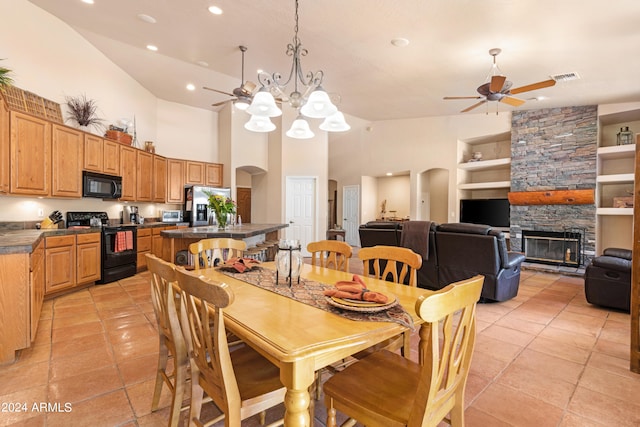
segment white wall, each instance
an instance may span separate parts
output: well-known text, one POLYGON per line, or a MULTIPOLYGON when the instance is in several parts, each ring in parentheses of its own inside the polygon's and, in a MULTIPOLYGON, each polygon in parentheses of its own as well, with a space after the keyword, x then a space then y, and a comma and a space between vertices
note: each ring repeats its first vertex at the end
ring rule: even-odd
MULTIPOLYGON (((382 177, 388 172, 409 172, 412 180, 409 198, 411 205, 409 214, 411 218, 417 218, 420 207, 417 202, 420 198, 418 180, 421 172, 431 169, 442 168, 449 171, 449 176, 447 210, 449 214, 449 221, 456 220, 458 213, 456 193, 457 141, 484 135, 498 134, 510 131, 511 113, 501 113, 497 115, 473 114, 468 115, 435 117, 373 122, 366 122, 350 116, 347 120, 353 126, 352 130, 338 136, 331 135, 329 147, 330 153, 329 177, 338 181, 339 191, 343 185, 357 184, 362 176, 382 177)), ((375 185, 365 185, 363 180, 362 196, 363 204, 362 222, 373 220, 378 213, 379 206, 371 213, 370 199, 376 195, 367 195, 368 188, 376 192, 375 185), (370 206, 364 206, 365 199, 370 206)), ((338 198, 339 202, 342 197, 340 193, 338 198)))
POLYGON ((378 178, 377 195, 377 201, 379 206, 386 199, 386 209, 385 218, 392 217, 401 218, 405 218, 409 216, 410 206, 410 178, 408 174, 403 176, 395 176, 378 178), (395 213, 390 212, 395 210, 395 213))

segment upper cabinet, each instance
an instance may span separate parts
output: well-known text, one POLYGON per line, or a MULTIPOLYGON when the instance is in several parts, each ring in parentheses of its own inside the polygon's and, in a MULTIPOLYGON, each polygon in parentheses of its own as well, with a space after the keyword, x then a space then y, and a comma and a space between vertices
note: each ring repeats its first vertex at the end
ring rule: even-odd
POLYGON ((466 140, 458 142, 458 188, 461 198, 506 198, 511 186, 511 176, 510 172, 511 160, 511 133, 505 133, 466 140))
POLYGON ((51 149, 51 142, 52 138, 50 122, 24 113, 11 111, 10 116, 10 193, 15 194, 41 196, 50 196, 51 149))
POLYGON ((153 155, 153 179, 152 198, 154 202, 164 203, 166 198, 167 188, 167 159, 161 156, 153 155))
POLYGON ((185 168, 185 161, 177 159, 167 159, 167 188, 166 203, 171 203, 182 204, 184 201, 185 168))
MULTIPOLYGON (((636 134, 640 132, 640 110, 629 110, 599 115, 599 144, 597 152, 596 211, 597 215, 596 230, 596 251, 598 256, 603 250, 609 247, 616 247, 632 249, 633 209, 635 150, 636 144, 630 144, 618 145, 617 135, 621 132, 621 128, 627 127, 636 134)), ((633 141, 637 141, 638 135, 634 135, 633 141)))
POLYGON ((187 160, 185 163, 186 168, 185 179, 185 185, 205 185, 205 163, 201 162, 187 160))
POLYGON ((58 197, 71 197, 80 198, 82 195, 82 171, 84 158, 83 154, 84 146, 84 135, 81 131, 61 125, 53 124, 52 127, 52 168, 51 166, 52 175, 51 196, 58 197))
POLYGON ((148 202, 152 201, 153 191, 153 169, 154 163, 153 159, 154 155, 145 151, 137 150, 137 164, 136 193, 136 201, 146 201, 148 202))
POLYGON ((9 173, 10 133, 10 113, 4 100, 0 95, 0 194, 5 194, 9 192, 10 172, 9 173))
POLYGON ((223 185, 223 164, 207 163, 206 162, 205 167, 206 172, 205 185, 208 186, 219 187, 223 185))
POLYGON ((122 177, 122 194, 120 200, 127 201, 136 201, 137 163, 137 150, 132 147, 120 144, 120 174, 122 177))

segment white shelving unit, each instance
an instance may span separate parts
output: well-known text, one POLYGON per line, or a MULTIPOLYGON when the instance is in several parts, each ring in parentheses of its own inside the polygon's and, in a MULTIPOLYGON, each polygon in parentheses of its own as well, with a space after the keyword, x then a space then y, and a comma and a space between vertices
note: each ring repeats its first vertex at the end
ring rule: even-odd
MULTIPOLYGON (((609 247, 632 248, 633 214, 633 207, 613 207, 613 197, 629 196, 633 194, 634 186, 635 154, 636 144, 622 145, 616 145, 616 136, 622 126, 629 126, 632 131, 640 132, 640 110, 632 110, 616 112, 599 116, 599 147, 597 151, 596 208, 596 255, 600 255, 604 249, 609 247)), ((640 135, 636 135, 636 138, 640 144, 640 135)))
POLYGON ((458 199, 479 198, 506 198, 511 186, 510 168, 511 164, 511 136, 510 131, 502 134, 491 135, 458 142, 458 199), (476 161, 471 160, 474 152, 482 152, 482 160, 476 161))

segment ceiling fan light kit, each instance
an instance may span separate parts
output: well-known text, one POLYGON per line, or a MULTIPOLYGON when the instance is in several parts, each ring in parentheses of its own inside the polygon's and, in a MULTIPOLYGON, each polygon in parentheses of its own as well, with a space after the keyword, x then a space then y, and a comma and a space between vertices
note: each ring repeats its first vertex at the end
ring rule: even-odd
POLYGON ((271 122, 270 118, 266 116, 253 115, 250 119, 244 126, 247 130, 254 132, 270 132, 276 129, 275 124, 271 122))
MULTIPOLYGON (((546 80, 512 89, 513 83, 506 78, 498 67, 496 60, 496 56, 501 53, 501 49, 497 48, 489 49, 489 53, 493 58, 493 63, 485 82, 477 88, 477 92, 482 96, 454 97, 444 97, 445 100, 472 99, 479 99, 480 101, 462 110, 463 113, 470 111, 490 101, 495 101, 502 102, 511 106, 518 107, 525 103, 526 101, 512 96, 516 94, 548 87, 555 85, 556 81, 553 79, 546 80)), ((496 114, 498 113, 496 108, 496 114)))
MULTIPOLYGON (((253 98, 252 104, 246 111, 253 116, 249 122, 257 116, 270 117, 280 116, 282 112, 276 105, 274 95, 289 103, 291 107, 297 109, 299 114, 286 135, 292 138, 301 139, 306 139, 314 136, 305 117, 326 119, 338 113, 338 109, 332 102, 328 94, 322 87, 323 71, 304 73, 301 64, 301 57, 307 55, 308 51, 303 47, 298 35, 298 16, 299 1, 295 0, 295 22, 293 42, 287 45, 287 55, 292 57, 292 66, 286 81, 280 73, 269 74, 264 72, 258 73, 258 80, 262 86, 260 90, 253 98), (294 87, 293 91, 287 95, 286 86, 293 81, 294 87)), ((343 131, 346 123, 342 114, 343 125, 339 125, 334 118, 335 126, 326 125, 324 130, 331 131, 343 131)), ((252 128, 244 125, 248 129, 252 128)))

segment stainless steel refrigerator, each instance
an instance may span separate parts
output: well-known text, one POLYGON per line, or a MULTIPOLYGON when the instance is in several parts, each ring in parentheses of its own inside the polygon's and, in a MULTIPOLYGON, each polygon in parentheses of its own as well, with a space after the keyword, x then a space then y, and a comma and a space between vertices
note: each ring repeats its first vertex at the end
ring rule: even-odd
POLYGON ((210 211, 208 204, 208 197, 207 193, 211 194, 220 195, 231 198, 231 188, 222 188, 199 186, 189 186, 185 188, 184 220, 190 223, 191 227, 210 225, 216 225, 216 220, 215 215, 210 211))

